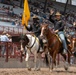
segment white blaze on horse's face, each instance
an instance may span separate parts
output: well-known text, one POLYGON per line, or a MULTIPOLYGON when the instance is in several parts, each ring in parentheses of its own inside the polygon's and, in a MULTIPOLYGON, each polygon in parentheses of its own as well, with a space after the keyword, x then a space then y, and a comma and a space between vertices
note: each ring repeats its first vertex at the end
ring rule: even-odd
POLYGON ((44 31, 45 27, 42 27, 40 37, 43 37, 44 35, 44 31))

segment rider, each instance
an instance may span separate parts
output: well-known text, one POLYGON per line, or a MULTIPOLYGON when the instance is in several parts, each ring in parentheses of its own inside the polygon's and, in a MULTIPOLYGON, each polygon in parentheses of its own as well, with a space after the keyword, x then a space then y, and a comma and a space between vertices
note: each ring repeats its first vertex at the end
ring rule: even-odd
POLYGON ((38 16, 35 15, 31 18, 33 18, 33 24, 29 26, 28 26, 25 28, 29 31, 32 31, 36 36, 37 38, 38 36, 40 43, 41 47, 43 48, 43 44, 42 39, 39 38, 41 37, 39 37, 41 32, 41 28, 39 23, 39 19, 38 16))
POLYGON ((55 34, 56 32, 59 36, 62 42, 64 50, 63 48, 63 54, 66 54, 67 52, 67 46, 64 34, 64 23, 61 19, 61 16, 60 12, 56 12, 55 17, 54 19, 52 16, 54 12, 52 9, 50 12, 50 16, 49 20, 54 24, 55 34))

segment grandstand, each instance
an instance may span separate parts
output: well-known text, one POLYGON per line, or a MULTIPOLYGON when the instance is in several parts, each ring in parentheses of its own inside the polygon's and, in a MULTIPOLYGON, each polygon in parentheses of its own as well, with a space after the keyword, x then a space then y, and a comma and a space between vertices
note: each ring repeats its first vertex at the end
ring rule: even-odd
POLYGON ((16 35, 17 33, 17 36, 19 32, 21 33, 22 33, 23 27, 21 26, 17 26, 14 24, 13 26, 12 23, 14 21, 19 20, 18 16, 21 12, 22 14, 23 9, 19 8, 20 7, 13 8, 14 14, 18 17, 13 17, 8 14, 6 9, 3 10, 2 8, 3 6, 8 7, 10 7, 11 10, 12 6, 7 4, 0 3, 0 33, 4 32, 3 31, 3 28, 6 28, 4 30, 11 34, 11 35, 15 35, 13 34, 12 34, 14 29, 16 35), (19 31, 17 30, 19 29, 19 31), (8 29, 9 29, 9 30, 8 31, 8 29))
MULTIPOLYGON (((49 14, 50 9, 54 9, 56 11, 60 11, 63 15, 62 14, 63 18, 64 20, 65 18, 66 26, 69 27, 67 26, 71 27, 72 26, 74 21, 76 21, 76 8, 75 1, 73 0, 68 0, 68 4, 66 8, 65 6, 67 5, 65 4, 67 0, 36 0, 38 1, 34 0, 28 0, 29 2, 30 11, 31 13, 31 18, 35 13, 39 18, 41 22, 41 20, 42 18, 44 23, 47 19, 47 21, 49 24, 49 25, 53 26, 52 25, 51 23, 50 25, 49 18, 50 12, 49 14), (67 19, 65 15, 69 16, 68 15, 69 14, 74 16, 72 16, 67 17, 67 19), (65 13, 67 14, 64 15, 64 10, 66 9, 65 13), (69 21, 69 17, 72 19, 70 20, 69 21)), ((1 3, 0 4, 0 35, 4 30, 6 31, 12 35, 16 35, 16 34, 19 35, 22 33, 23 33, 23 26, 21 24, 21 19, 23 11, 23 0, 12 0, 12 2, 10 2, 7 0, 3 0, 5 2, 1 2, 2 0, 0 0, 1 3), (14 30, 14 34, 13 33, 14 30)), ((29 24, 32 24, 32 17, 29 22, 29 24)), ((24 30, 25 32, 27 31, 25 30, 24 30)))

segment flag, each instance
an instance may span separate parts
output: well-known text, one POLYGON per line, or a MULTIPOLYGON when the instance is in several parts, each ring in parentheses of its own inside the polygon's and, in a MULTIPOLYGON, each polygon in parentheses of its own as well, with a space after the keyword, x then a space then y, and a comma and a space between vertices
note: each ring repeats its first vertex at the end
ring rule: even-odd
POLYGON ((24 7, 22 19, 22 25, 26 25, 27 27, 28 23, 28 22, 30 18, 30 12, 28 4, 28 1, 26 0, 24 2, 24 7))

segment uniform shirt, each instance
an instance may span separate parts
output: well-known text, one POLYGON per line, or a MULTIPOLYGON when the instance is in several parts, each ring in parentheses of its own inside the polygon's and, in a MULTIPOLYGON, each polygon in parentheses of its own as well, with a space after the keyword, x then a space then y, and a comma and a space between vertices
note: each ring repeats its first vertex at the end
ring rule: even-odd
POLYGON ((5 35, 1 35, 0 40, 4 42, 8 42, 9 40, 9 38, 5 35))
POLYGON ((30 31, 34 32, 37 37, 40 35, 41 31, 41 29, 40 24, 36 24, 34 23, 33 25, 27 26, 26 27, 27 30, 30 31))
POLYGON ((54 29, 56 30, 63 31, 64 30, 64 26, 65 26, 63 21, 61 19, 59 20, 53 18, 53 15, 50 15, 49 19, 54 25, 54 29))

